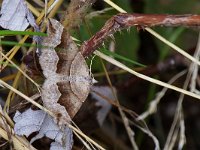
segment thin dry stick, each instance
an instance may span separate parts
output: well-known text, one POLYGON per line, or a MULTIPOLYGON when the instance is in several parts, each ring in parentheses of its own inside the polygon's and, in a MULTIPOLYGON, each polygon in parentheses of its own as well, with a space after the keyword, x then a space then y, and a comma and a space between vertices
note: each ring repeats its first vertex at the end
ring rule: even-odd
MULTIPOLYGON (((10 90, 7 97, 4 107, 4 111, 9 112, 10 103, 14 97, 15 96, 15 92, 14 94, 13 91, 10 90)), ((15 77, 13 82, 12 85, 13 88, 16 88, 18 84, 16 84, 20 82, 19 78, 20 80, 21 73, 22 72, 18 71, 16 76, 15 77)))
POLYGON ((53 112, 51 112, 44 107, 39 104, 30 98, 19 91, 11 86, 5 82, 1 80, 0 81, 0 86, 6 87, 7 88, 11 90, 17 94, 25 99, 34 105, 43 110, 52 116, 55 116, 51 113, 53 112))
POLYGON ((118 104, 118 110, 120 114, 122 119, 127 133, 132 146, 134 150, 138 150, 139 149, 137 145, 134 136, 135 138, 135 134, 134 132, 131 128, 129 124, 128 118, 126 116, 123 111, 121 107, 115 91, 114 92, 113 86, 108 74, 106 69, 105 66, 101 60, 103 68, 108 82, 111 88, 112 92, 113 96, 114 95, 116 103, 118 104))
MULTIPOLYGON (((176 110, 175 116, 173 122, 165 145, 164 150, 172 149, 174 147, 175 141, 177 138, 177 136, 175 130, 176 128, 178 131, 179 127, 182 131, 180 135, 179 145, 179 149, 182 149, 186 141, 183 129, 185 128, 184 123, 183 116, 182 104, 184 96, 184 95, 182 92, 179 98, 178 103, 176 110)), ((183 89, 187 89, 188 86, 192 75, 194 70, 195 64, 193 63, 191 63, 189 69, 186 79, 184 83, 183 89)), ((200 52, 200 33, 199 36, 197 47, 194 56, 194 58, 197 58, 199 56, 200 52)))
POLYGON ((10 120, 12 122, 10 118, 9 118, 7 113, 4 113, 1 107, 0 105, 0 128, 2 128, 2 130, 0 132, 1 136, 5 139, 9 141, 10 144, 13 144, 15 149, 36 149, 32 147, 30 143, 28 143, 28 141, 22 137, 19 137, 13 134, 14 131, 13 131, 12 127, 13 123, 10 124, 10 120), (6 135, 3 133, 5 130, 6 134, 6 135))
MULTIPOLYGON (((19 139, 22 137, 19 137, 15 135, 16 136, 12 136, 14 147, 19 150, 21 149, 26 150, 37 150, 35 148, 30 145, 27 144, 29 143, 25 143, 24 144, 23 139, 19 139)), ((8 136, 6 131, 2 128, 0 126, 0 133, 1 135, 4 139, 8 140, 8 136)))
POLYGON ((99 149, 102 150, 106 150, 104 148, 94 141, 87 136, 82 132, 78 131, 80 130, 76 128, 70 124, 68 124, 68 127, 72 129, 74 131, 78 133, 79 133, 79 135, 83 137, 88 141, 94 145, 99 149))
MULTIPOLYGON (((92 150, 92 148, 90 148, 90 146, 82 139, 83 138, 78 135, 80 134, 77 134, 74 130, 73 132, 77 137, 83 144, 86 148, 88 150, 92 150)), ((93 147, 93 149, 94 149, 94 148, 93 147)))
POLYGON ((7 58, 5 59, 9 62, 18 70, 28 79, 35 85, 36 85, 36 86, 39 90, 40 87, 37 83, 30 78, 24 71, 13 62, 12 63, 12 59, 11 61, 7 56, 2 53, 0 53, 4 58, 7 58))
MULTIPOLYGON (((198 76, 198 72, 199 68, 198 65, 193 63, 192 65, 194 66, 192 66, 193 70, 192 68, 193 71, 191 79, 190 87, 190 91, 200 95, 200 91, 196 88, 196 84, 198 76)), ((199 60, 200 54, 200 41, 197 43, 196 52, 194 55, 194 59, 195 58, 199 60)))
POLYGON ((166 83, 155 79, 139 73, 129 68, 123 64, 112 58, 98 51, 95 51, 94 54, 96 54, 98 56, 120 68, 125 70, 130 73, 140 78, 150 82, 154 83, 158 85, 163 86, 176 91, 195 98, 200 100, 200 95, 198 95, 194 93, 188 91, 177 87, 166 83))
MULTIPOLYGON (((165 94, 168 89, 169 88, 164 87, 158 94, 157 92, 156 98, 150 102, 148 109, 139 116, 138 115, 137 120, 143 120, 150 115, 156 112, 157 111, 157 107, 160 101, 165 94)), ((185 74, 186 72, 186 70, 184 70, 180 72, 173 77, 169 80, 168 84, 172 84, 174 82, 179 78, 185 74)))
MULTIPOLYGON (((48 110, 44 107, 39 104, 32 99, 28 97, 19 91, 15 89, 6 83, 4 81, 0 80, 0 86, 6 87, 7 88, 11 90, 28 101, 39 108, 46 112, 50 115, 54 117, 54 114, 48 110)), ((86 140, 90 142, 98 148, 102 150, 104 150, 104 148, 99 145, 91 139, 85 135, 85 134, 74 127, 72 125, 68 124, 69 128, 73 129, 75 132, 79 133, 79 135, 80 135, 86 139, 86 140)))

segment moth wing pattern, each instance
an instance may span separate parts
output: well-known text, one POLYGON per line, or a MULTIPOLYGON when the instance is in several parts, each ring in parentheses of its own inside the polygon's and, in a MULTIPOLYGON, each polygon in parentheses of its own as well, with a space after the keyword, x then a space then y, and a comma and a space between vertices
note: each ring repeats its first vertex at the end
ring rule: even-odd
POLYGON ((79 51, 72 62, 70 70, 70 75, 72 78, 71 82, 70 80, 70 85, 73 92, 79 99, 82 103, 86 99, 89 93, 91 84, 91 78, 90 76, 88 67, 84 58, 80 52, 79 51))

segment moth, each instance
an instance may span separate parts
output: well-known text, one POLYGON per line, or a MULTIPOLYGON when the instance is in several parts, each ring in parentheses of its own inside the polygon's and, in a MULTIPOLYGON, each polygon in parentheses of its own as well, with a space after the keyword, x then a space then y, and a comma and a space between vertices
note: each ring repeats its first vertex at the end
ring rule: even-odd
POLYGON ((89 69, 84 58, 78 48, 76 44, 71 38, 68 32, 64 30, 62 24, 54 19, 49 19, 48 27, 47 32, 48 36, 44 38, 41 43, 43 48, 41 50, 41 54, 39 57, 39 63, 41 67, 45 80, 42 87, 41 95, 44 106, 51 111, 56 115, 55 120, 59 125, 62 125, 70 122, 71 118, 73 118, 87 97, 90 91, 90 88, 92 84, 92 80, 89 69))

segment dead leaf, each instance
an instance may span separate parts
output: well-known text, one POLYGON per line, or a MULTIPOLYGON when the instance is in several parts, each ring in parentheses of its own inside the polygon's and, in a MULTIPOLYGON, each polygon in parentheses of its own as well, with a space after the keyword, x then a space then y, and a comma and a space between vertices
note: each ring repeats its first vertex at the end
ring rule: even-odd
POLYGON ((27 137, 32 133, 40 130, 40 127, 43 122, 46 115, 42 111, 42 110, 35 111, 35 112, 30 109, 28 109, 28 110, 21 114, 19 111, 16 112, 14 117, 13 119, 16 123, 14 129, 15 133, 18 135, 26 135, 27 137))
MULTIPOLYGON (((101 107, 98 111, 97 114, 97 118, 99 125, 102 125, 104 120, 105 120, 106 117, 111 108, 111 104, 102 97, 100 95, 104 95, 103 96, 111 100, 115 100, 115 98, 113 94, 113 92, 111 88, 107 86, 93 86, 91 90, 95 92, 91 92, 91 95, 93 99, 97 100, 96 105, 96 106, 100 106, 101 107), (97 94, 101 94, 99 95, 97 94)), ((116 93, 116 90, 113 91, 116 93)))
POLYGON ((45 113, 44 111, 40 110, 33 111, 33 110, 29 108, 29 109, 22 113, 18 112, 17 111, 13 119, 16 123, 15 122, 14 130, 17 135, 26 135, 27 137, 34 132, 39 131, 39 133, 31 139, 31 143, 32 143, 36 140, 41 138, 45 136, 50 138, 51 139, 55 140, 55 142, 51 143, 51 145, 50 149, 53 150, 59 149, 59 150, 63 149, 64 150, 70 150, 72 149, 73 141, 73 137, 72 130, 65 126, 65 127, 62 131, 59 127, 53 120, 52 117, 45 113))
POLYGON ((45 37, 42 43, 42 45, 47 47, 41 49, 41 54, 39 57, 39 62, 43 71, 45 78, 46 78, 42 88, 42 93, 41 95, 44 106, 57 115, 56 122, 60 125, 68 124, 77 112, 87 97, 89 93, 92 82, 89 72, 89 70, 84 58, 79 51, 77 46, 70 37, 66 31, 63 31, 63 26, 57 21, 50 18, 48 28, 48 37, 45 37), (55 51, 55 48, 57 48, 58 52, 55 51))
MULTIPOLYGON (((0 106, 0 115, 1 113, 0 122, 1 134, 1 138, 3 138, 8 141, 12 141, 13 146, 15 150, 35 150, 34 146, 33 148, 32 145, 27 140, 18 136, 14 134, 12 133, 14 133, 13 129, 10 125, 10 123, 6 120, 11 118, 8 118, 7 114, 3 111, 1 105, 0 106)), ((3 149, 2 146, 1 149, 3 149)))
POLYGON ((36 31, 39 31, 39 29, 35 22, 35 20, 32 14, 28 9, 26 5, 24 0, 3 0, 3 1, 0 14, 1 14, 0 21, 0 26, 6 29, 20 31, 24 31, 31 23, 31 27, 32 25, 36 31))

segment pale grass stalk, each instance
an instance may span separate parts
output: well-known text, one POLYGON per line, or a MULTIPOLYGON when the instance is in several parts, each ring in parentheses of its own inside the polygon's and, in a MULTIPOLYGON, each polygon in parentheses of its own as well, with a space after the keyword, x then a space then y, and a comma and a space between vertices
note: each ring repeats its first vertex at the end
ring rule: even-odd
POLYGON ((143 124, 146 126, 142 127, 141 125, 137 124, 130 120, 130 123, 137 127, 138 128, 143 132, 149 136, 149 138, 150 136, 153 141, 155 145, 155 150, 160 150, 160 145, 158 140, 148 128, 144 120, 140 120, 145 123, 143 124))
MULTIPOLYGON (((25 95, 11 86, 4 82, 5 81, 0 80, 0 86, 6 87, 7 88, 14 92, 28 101, 42 110, 46 112, 52 116, 54 116, 54 114, 44 107, 34 101, 30 98, 25 95)), ((101 150, 105 150, 104 148, 97 143, 91 139, 81 131, 77 129, 71 125, 69 123, 69 127, 76 133, 77 136, 77 133, 86 139, 86 141, 90 142, 91 143, 99 149, 101 150)), ((53 5, 48 11, 49 14, 48 17, 52 17, 56 12, 56 11, 61 4, 62 4, 63 0, 58 0, 53 2, 53 1, 54 0, 50 0, 48 4, 48 7, 53 3, 53 5)), ((12 58, 16 53, 19 50, 20 46, 14 46, 9 52, 5 58, 9 61, 10 62, 9 58, 10 59, 12 59, 12 58), (9 55, 11 56, 7 59, 7 56, 9 55)), ((37 21, 39 23, 44 15, 45 14, 43 10, 39 15, 38 12, 36 12, 34 13, 38 16, 37 21)), ((1 136, 2 136, 6 139, 8 139, 6 135, 7 135, 6 131, 0 128, 0 132, 1 136)), ((23 44, 28 37, 28 35, 27 35, 18 43, 23 44)), ((22 70, 17 66, 13 63, 16 68, 21 71, 22 71, 22 74, 24 74, 22 70)), ((18 141, 16 142, 15 141, 16 140, 15 136, 13 141, 16 143, 19 143, 18 141)), ((33 80, 25 75, 28 79, 32 81, 33 80)), ((20 150, 24 148, 25 150, 26 148, 24 145, 23 148, 19 148, 20 150)), ((30 149, 29 147, 28 149, 30 149)))
POLYGON ((64 0, 55 0, 53 4, 47 9, 47 14, 51 12, 56 5, 60 2, 64 0))
MULTIPOLYGON (((190 55, 182 49, 177 46, 166 39, 151 29, 149 28, 144 28, 144 29, 153 35, 161 41, 165 43, 165 44, 169 46, 184 56, 193 62, 198 63, 196 64, 200 65, 200 61, 196 59, 190 55)), ((127 13, 127 12, 111 1, 109 0, 104 0, 105 2, 117 10, 122 13, 127 13)))
POLYGON ((133 70, 116 60, 98 51, 95 51, 94 54, 100 57, 116 66, 117 66, 122 69, 123 69, 132 74, 140 78, 153 83, 161 86, 166 87, 168 88, 184 94, 195 98, 198 99, 200 99, 200 95, 198 95, 189 91, 182 89, 172 85, 166 83, 161 81, 147 76, 137 72, 133 70))
POLYGON ((1 80, 0 81, 0 85, 9 89, 10 90, 11 90, 20 96, 25 99, 29 102, 41 109, 46 112, 52 116, 55 116, 51 113, 53 112, 51 112, 47 109, 36 102, 29 97, 19 91, 11 86, 5 82, 1 80))
MULTIPOLYGON (((126 122, 128 121, 128 125, 126 125, 128 130, 127 131, 131 130, 131 131, 129 132, 133 132, 131 129, 130 126, 131 125, 133 125, 138 128, 143 132, 149 136, 153 141, 155 145, 155 150, 160 150, 159 140, 158 142, 158 140, 148 128, 148 127, 145 122, 146 121, 142 120, 138 121, 137 118, 136 120, 137 114, 134 114, 136 113, 124 107, 119 105, 119 103, 115 102, 114 101, 116 100, 112 100, 106 97, 95 91, 95 95, 96 94, 104 99, 109 103, 113 105, 113 106, 120 107, 122 111, 127 113, 132 116, 132 118, 137 122, 132 121, 132 119, 127 119, 127 117, 125 116, 125 117, 123 116, 123 117, 126 122)), ((129 134, 131 135, 132 134, 133 136, 133 133, 129 134)), ((122 115, 126 115, 123 113, 122 115)))
MULTIPOLYGON (((9 53, 12 54, 8 57, 2 53, 0 54, 3 55, 4 59, 5 57, 7 61, 9 61, 4 64, 8 64, 8 62, 9 62, 15 66, 20 72, 34 84, 35 84, 39 91, 40 87, 35 81, 34 81, 24 72, 15 64, 11 61, 11 60, 18 50, 19 50, 20 46, 16 46, 12 48, 9 53)), ((53 9, 53 13, 49 14, 49 17, 53 16, 55 14, 56 8, 57 10, 60 4, 61 4, 63 0, 59 0, 56 4, 58 5, 54 5, 55 8, 53 9)), ((27 35, 21 40, 20 40, 19 44, 23 44, 28 37, 28 35, 27 35)), ((44 12, 45 11, 43 11, 38 18, 41 18, 36 20, 39 21, 37 22, 41 21, 42 16, 43 18, 44 12)), ((48 3, 48 7, 52 5, 51 4, 53 3, 53 0, 52 0, 48 3)), ((6 67, 6 65, 3 66, 6 67)))
MULTIPOLYGON (((15 95, 15 93, 14 92, 10 90, 5 103, 4 107, 4 111, 9 112, 9 109, 10 103, 12 99, 15 95)), ((16 77, 15 77, 13 82, 12 85, 13 88, 17 89, 18 82, 20 82, 20 79, 19 81, 21 74, 20 70, 19 72, 18 70, 16 77)))
MULTIPOLYGON (((29 102, 31 103, 42 110, 48 113, 49 115, 54 116, 54 114, 47 109, 36 102, 22 93, 6 83, 4 81, 0 80, 0 85, 7 88, 11 90, 20 96, 25 99, 29 102)), ((68 127, 72 129, 72 130, 76 132, 80 135, 86 139, 86 141, 90 142, 91 143, 99 149, 101 150, 105 150, 104 148, 97 143, 91 139, 81 131, 70 124, 68 124, 68 127)), ((2 137, 3 135, 1 135, 1 132, 0 133, 0 134, 2 137)), ((2 132, 3 134, 4 134, 4 132, 2 132)))
POLYGON ((90 13, 85 16, 86 20, 87 18, 88 20, 98 16, 107 12, 108 11, 112 10, 114 8, 106 8, 104 9, 99 11, 95 11, 90 13))
POLYGON ((111 1, 109 0, 104 0, 104 1, 118 11, 122 13, 127 13, 127 12, 117 5, 111 1))
POLYGON ((54 1, 54 3, 52 5, 54 5, 51 9, 51 6, 49 7, 50 9, 49 10, 52 10, 50 12, 48 11, 48 17, 47 18, 52 18, 53 16, 55 16, 56 13, 62 3, 63 4, 64 0, 57 0, 57 1, 54 1), (54 4, 55 4, 55 5, 54 4))
MULTIPOLYGON (((181 94, 179 99, 176 112, 178 112, 175 115, 173 123, 169 133, 165 147, 166 147, 166 150, 169 148, 167 147, 171 147, 173 148, 173 145, 176 143, 173 141, 172 140, 170 144, 170 139, 172 138, 174 130, 175 130, 175 126, 178 126, 179 124, 180 132, 179 145, 179 149, 182 149, 186 141, 185 134, 185 129, 183 117, 182 103, 184 96, 185 95, 181 94), (170 146, 171 144, 172 146, 170 146)), ((190 65, 188 74, 186 80, 184 84, 183 89, 186 89, 188 87, 190 80, 195 80, 191 78, 194 73, 195 64, 193 63, 190 64, 190 65)), ((198 58, 200 54, 200 33, 199 36, 197 45, 196 50, 194 54, 194 58, 198 58)))
MULTIPOLYGON (((47 5, 48 1, 46 0, 45 0, 44 11, 44 17, 45 21, 47 17, 47 5)), ((51 7, 53 5, 52 3, 51 7)))
MULTIPOLYGON (((179 143, 179 149, 182 149, 184 145, 186 142, 185 132, 184 117, 182 108, 182 104, 184 96, 184 94, 182 93, 179 98, 178 102, 174 119, 168 135, 167 140, 165 144, 164 149, 165 150, 173 149, 174 146, 177 139, 177 137, 176 133, 179 132, 175 130, 180 130, 180 134, 179 143)), ((193 63, 191 63, 189 69, 186 79, 184 83, 183 89, 187 89, 188 86, 191 79, 193 72, 194 74, 194 70, 195 64, 193 63)), ((199 36, 198 41, 196 49, 194 56, 194 58, 197 58, 199 56, 200 52, 200 33, 199 36)))
MULTIPOLYGON (((94 149, 95 149, 93 145, 90 141, 86 141, 91 145, 89 145, 84 141, 81 140, 83 139, 79 136, 78 139, 80 137, 81 139, 80 138, 81 142, 85 142, 83 144, 87 147, 87 146, 90 147, 90 146, 94 149), (85 144, 86 144, 87 145, 85 145, 85 144)), ((72 119, 71 121, 72 125, 80 132, 82 132, 78 126, 77 126, 75 122, 74 123, 72 119)), ((75 132, 77 136, 77 133, 73 130, 74 134, 75 132)), ((83 132, 83 134, 84 134, 84 133, 83 132)))
MULTIPOLYGON (((177 125, 177 126, 175 126, 174 130, 171 138, 171 137, 169 145, 167 145, 167 147, 164 147, 164 149, 163 150, 173 150, 173 147, 174 147, 175 143, 177 141, 178 133, 179 133, 179 126, 177 125)), ((166 146, 166 145, 165 146, 166 146)))
MULTIPOLYGON (((0 80, 0 85, 7 88, 11 90, 20 96, 25 99, 29 102, 31 103, 42 110, 48 113, 49 115, 54 116, 54 114, 50 111, 33 100, 16 89, 4 82, 5 81, 0 80)), ((94 145, 98 148, 102 150, 106 150, 98 144, 87 136, 81 131, 72 126, 73 125, 68 124, 69 127, 83 137, 88 141, 94 145)), ((0 133, 1 135, 1 131, 0 133)))
POLYGON ((166 39, 151 29, 149 28, 145 28, 145 30, 146 30, 157 38, 164 43, 169 46, 173 49, 175 50, 187 58, 193 62, 194 62, 199 65, 200 65, 200 61, 195 58, 186 52, 182 49, 177 46, 166 39))
MULTIPOLYGON (((23 137, 15 136, 17 135, 13 134, 14 132, 12 128, 13 123, 12 122, 10 118, 7 113, 3 112, 1 105, 0 108, 0 134, 3 138, 11 143, 13 143, 14 148, 17 150, 25 149, 23 150, 29 149, 33 150, 33 149, 35 150, 35 148, 33 148, 29 142, 23 137)), ((11 144, 10 146, 12 146, 11 144)))
MULTIPOLYGON (((23 55, 26 54, 27 50, 27 47, 22 46, 21 49, 21 51, 23 55)), ((22 39, 22 36, 20 35, 16 35, 16 38, 18 42, 22 39)))
MULTIPOLYGON (((11 60, 15 55, 21 47, 22 46, 15 45, 17 46, 15 46, 10 50, 8 51, 10 52, 7 52, 6 56, 11 60)), ((29 35, 25 35, 18 43, 18 44, 22 44, 28 39, 29 35)), ((7 61, 3 67, 5 68, 7 66, 8 62, 7 61)), ((3 61, 5 58, 2 60, 3 61)))
POLYGON ((35 85, 36 85, 36 86, 39 90, 40 87, 37 83, 30 78, 23 70, 19 67, 11 60, 5 55, 1 52, 0 53, 4 58, 7 58, 5 59, 9 62, 18 70, 28 79, 35 85))
MULTIPOLYGON (((37 150, 35 148, 31 146, 27 141, 26 143, 23 141, 25 140, 20 137, 16 135, 12 135, 13 144, 16 150, 37 150)), ((0 132, 1 138, 2 136, 5 140, 9 140, 8 136, 7 131, 6 131, 0 127, 0 132)))
MULTIPOLYGON (((80 134, 77 134, 74 130, 73 132, 77 137, 83 144, 86 148, 88 150, 92 150, 92 148, 90 148, 90 146, 83 140, 81 136, 78 135, 80 134)), ((93 149, 94 149, 94 148, 93 147, 93 149)))
POLYGON ((70 124, 68 124, 69 129, 70 128, 75 132, 76 132, 84 138, 85 138, 85 140, 91 143, 99 149, 101 150, 105 150, 105 148, 104 148, 97 143, 91 139, 81 131, 70 124))
POLYGON ((180 128, 180 132, 179 130, 180 134, 178 146, 178 150, 182 150, 184 146, 186 143, 185 128, 185 124, 184 119, 182 114, 180 117, 180 124, 179 122, 180 128))
POLYGON ((44 6, 44 4, 43 0, 33 0, 33 2, 34 2, 38 5, 42 7, 44 6))
MULTIPOLYGON (((197 91, 196 84, 198 76, 199 66, 198 65, 193 63, 192 66, 193 64, 192 68, 193 66, 193 71, 190 84, 190 91, 200 95, 200 91, 198 89, 197 91)), ((199 60, 200 54, 200 39, 197 44, 196 51, 194 55, 195 58, 199 60)))
MULTIPOLYGON (((179 118, 183 115, 182 108, 182 103, 184 96, 184 94, 181 94, 179 98, 179 99, 176 110, 174 119, 169 132, 168 135, 165 145, 163 149, 164 150, 172 150, 174 146, 177 139, 178 134, 180 129, 180 123, 181 119, 180 121, 181 118, 179 118)), ((182 137, 185 137, 185 135, 181 135, 182 137)), ((182 121, 184 121, 183 119, 182 117, 182 121)), ((185 144, 185 139, 184 141, 185 144)), ((186 138, 182 138, 184 139, 186 138)))
MULTIPOLYGON (((156 112, 157 111, 157 107, 160 101, 165 94, 167 92, 168 88, 164 87, 161 91, 156 94, 156 98, 150 102, 149 106, 147 110, 137 117, 137 120, 143 120, 150 115, 156 112)), ((170 84, 170 85, 174 82, 179 78, 184 75, 187 71, 188 70, 184 70, 180 72, 173 77, 169 80, 168 84, 170 84)))
POLYGON ((28 2, 26 0, 26 3, 31 12, 36 16, 39 17, 40 13, 37 9, 28 2))
MULTIPOLYGON (((121 117, 122 117, 123 121, 124 124, 128 135, 129 135, 129 138, 131 142, 132 146, 134 150, 139 150, 138 146, 137 145, 134 136, 135 138, 135 132, 131 129, 128 118, 126 116, 123 112, 122 109, 119 109, 121 117)), ((119 106, 118 108, 120 108, 119 106)))
POLYGON ((0 80, 7 81, 12 80, 16 77, 16 73, 6 76, 5 76, 1 78, 0 79, 0 80))
POLYGON ((113 86, 108 74, 108 73, 105 66, 103 62, 101 61, 106 77, 110 87, 112 91, 112 93, 115 98, 116 104, 117 102, 118 107, 117 107, 121 117, 127 133, 133 149, 136 150, 138 150, 138 146, 137 145, 134 137, 135 135, 134 131, 130 128, 129 121, 128 119, 122 110, 122 108, 121 107, 115 91, 113 88, 113 86))

